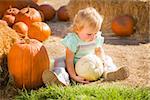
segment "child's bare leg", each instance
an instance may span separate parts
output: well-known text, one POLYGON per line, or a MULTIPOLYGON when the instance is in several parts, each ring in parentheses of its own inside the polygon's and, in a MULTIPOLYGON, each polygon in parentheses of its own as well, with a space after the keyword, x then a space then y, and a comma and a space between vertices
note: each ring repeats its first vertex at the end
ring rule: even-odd
POLYGON ((65 58, 57 58, 59 59, 55 59, 54 67, 52 71, 48 70, 45 70, 43 73, 43 77, 42 75, 43 81, 44 83, 48 85, 49 84, 50 85, 54 84, 58 85, 62 85, 66 86, 69 85, 70 81, 69 80, 69 76, 65 69, 65 61, 64 63, 65 58))

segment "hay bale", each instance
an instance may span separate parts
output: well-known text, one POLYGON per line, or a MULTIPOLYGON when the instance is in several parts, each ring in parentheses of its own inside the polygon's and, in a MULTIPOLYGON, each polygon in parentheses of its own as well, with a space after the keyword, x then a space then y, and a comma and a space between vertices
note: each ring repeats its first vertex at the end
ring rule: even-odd
POLYGON ((18 39, 19 39, 19 35, 15 32, 16 31, 12 29, 6 25, 2 24, 0 24, 0 87, 6 85, 7 85, 8 79, 9 79, 8 75, 9 76, 7 64, 7 55, 14 42, 18 39))
POLYGON ((113 35, 111 28, 111 23, 113 19, 117 16, 124 15, 128 15, 132 16, 135 20, 135 28, 136 30, 134 34, 130 37, 128 38, 134 38, 141 41, 147 41, 150 39, 148 38, 150 34, 149 27, 150 27, 149 24, 150 19, 149 18, 149 13, 150 5, 149 0, 70 0, 67 7, 71 21, 74 17, 77 12, 81 9, 91 6, 95 8, 100 14, 104 15, 104 21, 102 27, 102 31, 108 35, 113 35))
POLYGON ((17 33, 12 29, 6 25, 0 24, 0 66, 1 64, 1 63, 5 55, 6 56, 7 55, 11 47, 16 40, 20 38, 19 37, 17 33))

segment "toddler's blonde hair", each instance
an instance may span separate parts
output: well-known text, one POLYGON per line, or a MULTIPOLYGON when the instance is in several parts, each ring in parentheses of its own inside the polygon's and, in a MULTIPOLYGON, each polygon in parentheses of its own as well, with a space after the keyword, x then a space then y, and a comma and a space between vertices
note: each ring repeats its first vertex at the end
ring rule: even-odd
POLYGON ((73 19, 73 23, 70 28, 71 31, 77 32, 77 30, 79 30, 83 28, 85 24, 88 24, 89 26, 97 31, 99 31, 101 27, 103 20, 103 16, 99 14, 96 10, 96 9, 93 8, 93 7, 89 7, 84 9, 78 11, 78 12, 75 16, 74 21, 73 19))

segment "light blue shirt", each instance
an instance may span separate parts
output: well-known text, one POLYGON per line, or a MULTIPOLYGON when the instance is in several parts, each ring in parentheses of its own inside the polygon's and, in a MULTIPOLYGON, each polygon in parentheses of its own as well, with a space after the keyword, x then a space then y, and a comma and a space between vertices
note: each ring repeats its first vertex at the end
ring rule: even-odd
POLYGON ((96 36, 95 40, 88 42, 86 42, 80 39, 76 33, 68 33, 67 37, 66 35, 65 37, 62 41, 61 39, 61 42, 63 45, 74 53, 74 63, 75 65, 77 61, 82 57, 86 55, 91 53, 94 54, 95 52, 95 48, 101 47, 103 45, 104 41, 104 37, 101 36, 101 32, 98 32, 96 35, 96 36))

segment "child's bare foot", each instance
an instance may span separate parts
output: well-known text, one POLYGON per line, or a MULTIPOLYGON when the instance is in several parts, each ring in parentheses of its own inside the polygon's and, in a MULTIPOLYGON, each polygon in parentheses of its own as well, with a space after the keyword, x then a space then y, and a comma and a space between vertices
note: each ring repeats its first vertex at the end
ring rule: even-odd
POLYGON ((104 75, 104 79, 108 81, 121 80, 122 80, 126 79, 129 75, 129 71, 127 67, 121 67, 115 71, 109 72, 105 72, 104 75))
POLYGON ((42 78, 43 82, 46 86, 51 85, 55 85, 53 84, 58 85, 66 86, 66 84, 65 84, 59 80, 58 79, 57 75, 53 72, 47 69, 47 70, 44 71, 42 75, 42 78))

